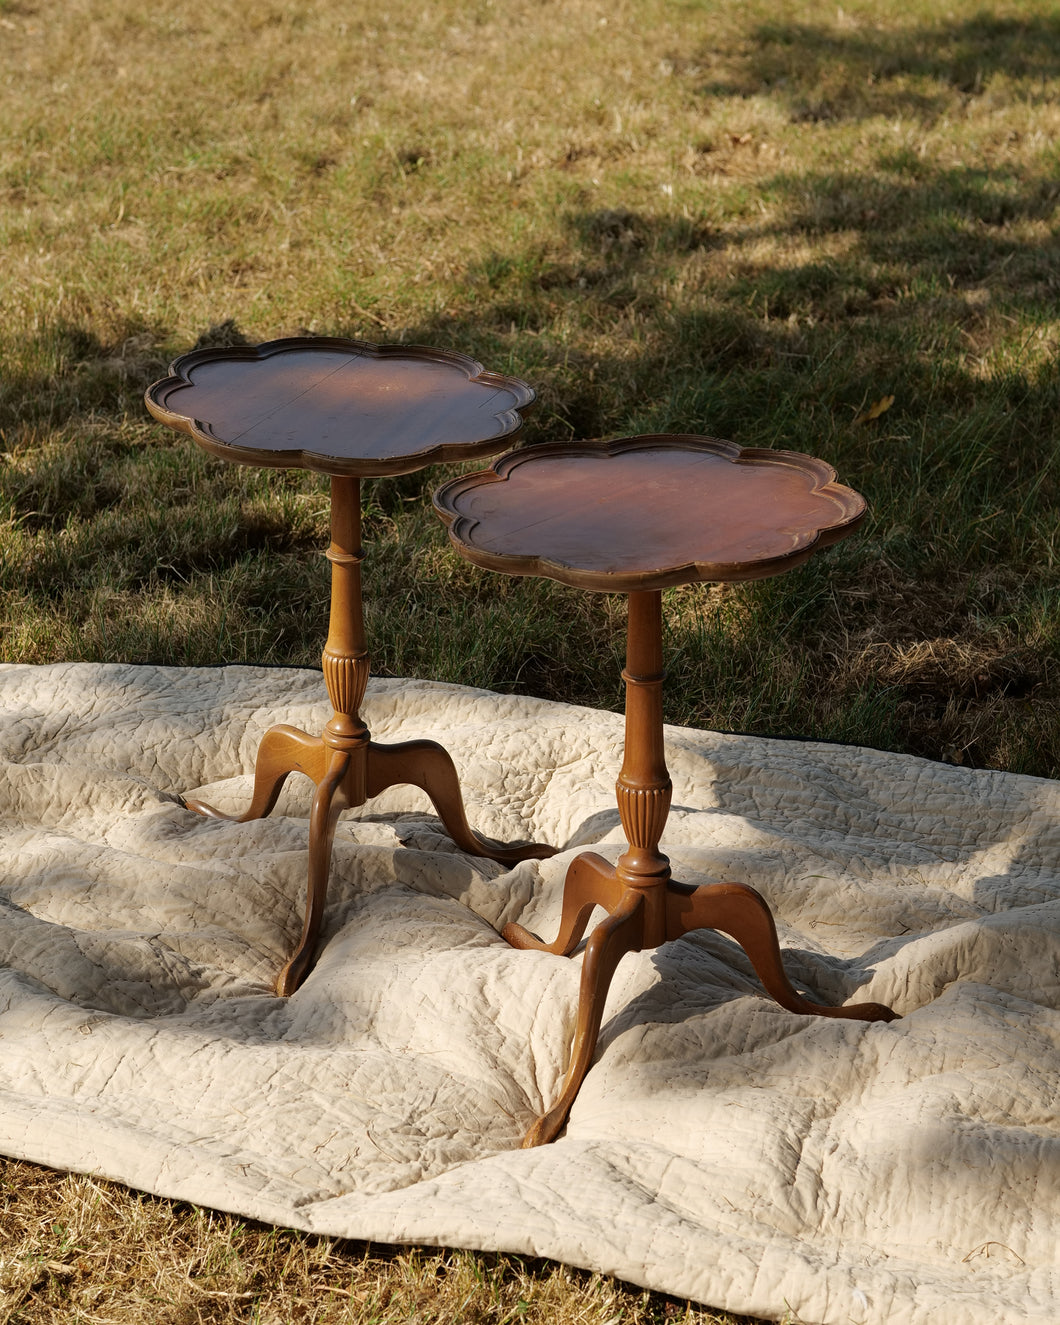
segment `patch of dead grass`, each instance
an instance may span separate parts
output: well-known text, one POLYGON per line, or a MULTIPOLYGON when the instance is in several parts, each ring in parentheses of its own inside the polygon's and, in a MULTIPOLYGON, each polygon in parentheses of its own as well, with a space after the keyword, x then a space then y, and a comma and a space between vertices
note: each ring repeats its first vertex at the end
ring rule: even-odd
POLYGON ((0 1160, 0 1323, 46 1325, 119 1322, 123 1325, 227 1325, 252 1321, 262 1325, 390 1325, 409 1320, 440 1325, 455 1321, 479 1325, 739 1325, 745 1319, 714 1313, 595 1274, 521 1257, 346 1242, 263 1226, 228 1215, 134 1193, 112 1182, 81 1175, 61 1175, 15 1160, 0 1160))

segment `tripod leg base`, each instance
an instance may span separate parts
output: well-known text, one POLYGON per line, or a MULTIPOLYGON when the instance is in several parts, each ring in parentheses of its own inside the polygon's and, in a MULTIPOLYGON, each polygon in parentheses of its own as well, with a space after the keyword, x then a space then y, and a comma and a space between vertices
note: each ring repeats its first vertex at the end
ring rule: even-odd
MULTIPOLYGON (((622 955, 653 945, 661 936, 646 933, 646 918, 655 889, 633 888, 624 882, 609 863, 594 853, 583 853, 572 862, 565 880, 559 937, 549 945, 516 923, 506 926, 502 935, 513 947, 569 956, 577 946, 597 904, 610 912, 590 934, 583 960, 576 1025, 569 1065, 557 1100, 530 1128, 522 1141, 523 1149, 548 1143, 561 1132, 595 1053, 603 1010, 610 982, 622 955)), ((664 941, 679 938, 692 930, 704 928, 725 932, 744 949, 768 994, 785 1009, 795 1013, 845 1019, 888 1022, 898 1018, 894 1010, 874 1002, 835 1007, 814 1003, 795 990, 784 969, 775 923, 765 899, 754 888, 733 882, 692 887, 668 880, 657 885, 664 893, 664 941)))

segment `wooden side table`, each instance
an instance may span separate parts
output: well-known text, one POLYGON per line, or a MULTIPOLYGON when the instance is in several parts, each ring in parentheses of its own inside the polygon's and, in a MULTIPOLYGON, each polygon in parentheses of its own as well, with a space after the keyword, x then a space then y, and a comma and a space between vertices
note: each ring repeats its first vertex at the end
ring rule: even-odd
MULTIPOLYGON (((303 931, 293 954, 279 974, 276 991, 285 996, 299 987, 314 959, 326 895, 335 822, 342 809, 358 807, 393 784, 411 784, 428 793, 448 833, 462 850, 508 863, 554 855, 554 847, 530 843, 503 844, 476 834, 468 823, 453 761, 441 745, 424 739, 386 746, 373 742, 359 713, 370 671, 363 621, 360 478, 404 474, 437 462, 482 458, 498 452, 520 429, 535 392, 520 380, 489 372, 466 355, 423 347, 381 346, 343 339, 291 338, 249 347, 198 350, 176 359, 167 377, 148 388, 145 401, 151 414, 226 461, 256 466, 308 468, 331 475, 331 597, 329 631, 323 652, 323 673, 334 714, 319 737, 282 724, 267 731, 257 754, 253 798, 240 823, 269 815, 290 772, 303 772, 317 785, 311 808, 307 899, 303 931)), ((187 800, 189 808, 213 818, 229 818, 203 802, 187 800)))
POLYGON ((784 972, 774 920, 762 895, 743 883, 721 883, 693 887, 675 881, 659 844, 670 807, 671 787, 663 753, 661 589, 690 582, 752 580, 787 571, 854 530, 867 511, 863 498, 835 481, 835 470, 818 459, 785 451, 742 449, 727 441, 693 436, 641 436, 604 443, 538 446, 507 453, 485 471, 450 480, 433 499, 457 550, 470 561, 489 570, 549 577, 587 590, 624 592, 629 595, 624 759, 615 790, 627 847, 614 866, 592 851, 574 859, 565 878, 559 937, 547 944, 517 924, 506 925, 502 935, 512 946, 570 956, 580 941, 596 905, 609 912, 588 938, 583 960, 576 1028, 568 1069, 557 1102, 530 1127, 523 1147, 549 1142, 560 1132, 592 1060, 609 984, 621 957, 701 928, 722 930, 743 946, 769 995, 791 1012, 874 1021, 894 1020, 894 1011, 874 1002, 827 1008, 798 994, 784 972))

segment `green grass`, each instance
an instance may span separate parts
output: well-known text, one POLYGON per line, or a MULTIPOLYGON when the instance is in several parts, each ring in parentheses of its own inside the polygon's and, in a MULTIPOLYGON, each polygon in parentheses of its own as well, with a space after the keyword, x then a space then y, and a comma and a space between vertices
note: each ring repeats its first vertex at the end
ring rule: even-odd
MULTIPOLYGON (((962 4, 792 3, 506 0, 351 6, 328 0, 281 4, 0 1, 0 658, 34 664, 69 658, 190 664, 241 661, 316 665, 327 624, 327 491, 319 477, 225 467, 148 420, 142 390, 187 348, 309 332, 452 346, 533 382, 541 398, 527 441, 697 430, 825 456, 872 504, 866 529, 795 573, 756 585, 669 592, 667 718, 681 724, 842 740, 1051 777, 1060 774, 1060 18, 1047 0, 962 4)), ((454 557, 428 499, 448 471, 435 469, 366 488, 368 623, 376 672, 445 679, 609 707, 621 705, 622 600, 476 572, 454 557)))
MULTIPOLYGON (((668 607, 672 722, 847 740, 1051 776, 1060 768, 1057 648, 1057 343, 1060 22, 1045 3, 957 9, 947 19, 920 5, 848 7, 823 22, 814 6, 757 4, 573 6, 480 3, 351 13, 327 0, 298 7, 165 6, 149 15, 111 0, 89 22, 9 5, 3 153, 0 163, 0 239, 6 252, 0 386, 0 652, 9 660, 262 661, 315 665, 324 631, 326 502, 318 478, 228 471, 145 421, 140 393, 173 355, 194 345, 310 331, 455 346, 535 383, 543 399, 528 440, 682 429, 821 454, 872 501, 873 519, 863 535, 780 582, 734 589, 720 612, 702 590, 668 607), (895 397, 875 422, 856 422, 875 401, 895 397)), ((511 585, 453 566, 426 500, 442 469, 375 486, 368 523, 372 649, 377 672, 418 674, 617 707, 617 607, 543 584, 511 585)))

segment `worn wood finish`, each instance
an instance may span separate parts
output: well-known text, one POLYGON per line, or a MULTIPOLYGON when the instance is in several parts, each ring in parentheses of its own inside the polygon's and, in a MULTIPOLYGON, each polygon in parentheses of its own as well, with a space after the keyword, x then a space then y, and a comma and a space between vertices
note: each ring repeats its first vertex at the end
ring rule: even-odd
POLYGON ((452 480, 436 492, 435 503, 459 552, 477 564, 518 574, 540 574, 593 590, 623 590, 629 594, 624 757, 615 792, 628 846, 613 866, 595 852, 583 852, 571 863, 565 880, 559 934, 548 944, 516 923, 506 926, 502 935, 513 947, 570 956, 580 943, 597 905, 608 913, 588 938, 583 959, 576 1026, 568 1068, 556 1102, 528 1129, 523 1146, 545 1144, 559 1134, 593 1058, 610 980, 623 954, 657 946, 697 928, 720 929, 743 947, 769 995, 795 1013, 872 1021, 891 1021, 897 1014, 879 1003, 858 1003, 836 1008, 814 1003, 794 989, 784 970, 776 929, 767 903, 754 888, 735 882, 694 887, 673 881, 668 858, 658 849, 672 799, 663 741, 662 586, 701 580, 755 579, 782 572, 852 531, 865 515, 865 503, 857 493, 835 482, 835 471, 822 461, 793 453, 746 449, 712 438, 651 436, 512 452, 498 460, 490 470, 452 480))
MULTIPOLYGON (((250 347, 196 351, 174 362, 169 377, 150 387, 145 398, 153 416, 190 436, 220 458, 246 464, 309 468, 331 473, 331 604, 322 667, 333 714, 319 737, 283 724, 271 728, 259 745, 251 803, 239 822, 265 817, 273 810, 288 774, 303 773, 316 784, 311 810, 306 908, 301 937, 276 982, 280 995, 292 994, 310 970, 315 957, 326 898, 333 838, 338 815, 397 784, 412 784, 428 794, 449 834, 462 850, 508 863, 555 854, 546 844, 501 843, 477 834, 468 823, 455 767, 445 748, 431 741, 412 741, 386 746, 373 742, 359 710, 371 672, 363 619, 360 477, 408 472, 440 459, 458 460, 490 455, 518 431, 535 394, 524 382, 487 372, 468 356, 418 347, 386 347, 334 339, 291 339, 250 347)), ((202 801, 186 800, 189 809, 214 818, 229 818, 202 801)))

